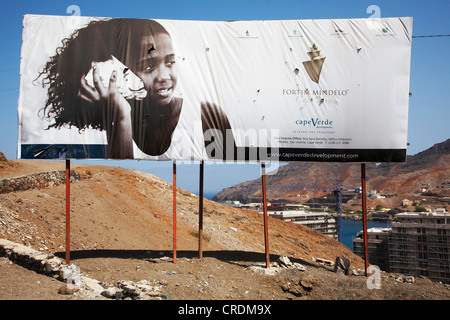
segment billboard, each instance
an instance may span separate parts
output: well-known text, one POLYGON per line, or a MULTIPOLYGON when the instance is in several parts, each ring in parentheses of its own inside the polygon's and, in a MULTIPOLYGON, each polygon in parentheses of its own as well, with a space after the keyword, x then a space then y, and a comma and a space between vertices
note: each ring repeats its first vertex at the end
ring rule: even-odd
POLYGON ((18 108, 18 159, 110 159, 272 161, 383 162, 404 162, 406 158, 412 26, 412 18, 258 21, 194 21, 24 15, 20 89, 18 108))

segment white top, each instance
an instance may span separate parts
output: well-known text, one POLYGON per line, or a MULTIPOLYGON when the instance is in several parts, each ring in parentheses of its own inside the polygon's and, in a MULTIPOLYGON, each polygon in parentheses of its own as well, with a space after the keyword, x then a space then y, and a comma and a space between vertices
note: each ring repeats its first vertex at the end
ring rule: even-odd
POLYGON ((133 149, 134 159, 165 161, 172 160, 202 160, 205 155, 203 132, 202 127, 200 102, 195 106, 186 102, 184 98, 178 123, 173 133, 171 143, 167 151, 163 154, 159 156, 151 156, 146 154, 140 150, 133 140, 133 149))

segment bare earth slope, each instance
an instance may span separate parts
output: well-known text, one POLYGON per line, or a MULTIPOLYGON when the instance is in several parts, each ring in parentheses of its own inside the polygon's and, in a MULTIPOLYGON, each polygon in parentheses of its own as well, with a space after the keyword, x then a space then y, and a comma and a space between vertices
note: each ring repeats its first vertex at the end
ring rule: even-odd
MULTIPOLYGON (((396 282, 397 275, 382 274, 382 290, 368 290, 365 276, 347 276, 334 273, 332 267, 317 263, 317 257, 333 261, 338 257, 349 258, 353 269, 364 269, 363 260, 337 241, 308 228, 269 217, 269 245, 272 263, 282 255, 305 266, 306 271, 279 268, 275 275, 267 275, 251 270, 250 265, 264 265, 263 216, 251 211, 229 207, 204 199, 204 259, 197 259, 198 197, 181 189, 177 191, 177 264, 172 263, 173 244, 172 185, 152 175, 133 170, 101 166, 74 165, 72 169, 81 178, 71 184, 71 262, 79 266, 84 275, 114 285, 118 280, 146 281, 162 287, 165 299, 192 299, 196 300, 221 299, 449 299, 450 291, 444 286, 421 278, 410 284, 396 282)), ((65 184, 51 184, 47 187, 0 194, 0 237, 64 258, 65 230, 65 184)), ((82 299, 76 295, 63 295, 56 293, 62 283, 21 267, 4 258, 0 258, 0 299, 82 299)), ((65 170, 65 162, 52 162, 16 161, 3 159, 0 163, 0 180, 43 172, 65 170)))

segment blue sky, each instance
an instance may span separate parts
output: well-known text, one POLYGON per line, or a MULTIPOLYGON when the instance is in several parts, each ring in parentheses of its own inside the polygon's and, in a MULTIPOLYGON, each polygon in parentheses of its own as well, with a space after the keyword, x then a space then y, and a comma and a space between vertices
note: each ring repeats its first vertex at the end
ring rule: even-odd
MULTIPOLYGON (((372 5, 378 6, 381 17, 414 17, 413 36, 450 34, 450 25, 448 16, 450 12, 450 0, 417 1, 413 0, 398 1, 354 0, 333 1, 329 0, 315 1, 285 0, 272 1, 258 0, 230 0, 224 1, 209 0, 137 1, 133 0, 121 1, 112 0, 104 1, 93 0, 87 1, 21 1, 3 0, 0 15, 0 103, 0 150, 10 159, 16 158, 17 138, 17 111, 22 24, 23 14, 70 15, 66 11, 70 5, 78 5, 82 16, 143 18, 183 20, 208 20, 217 21, 240 20, 340 19, 353 18, 369 18, 373 13, 367 13, 367 8, 372 5)), ((410 99, 408 138, 410 144, 407 153, 413 155, 449 138, 450 134, 450 89, 449 84, 450 64, 448 60, 450 49, 450 36, 437 38, 413 38, 412 50, 410 91, 412 95, 410 99)), ((210 164, 205 165, 205 191, 217 192, 225 187, 260 176, 260 164, 210 164)), ((132 168, 151 173, 171 182, 172 176, 172 164, 167 162, 125 161, 98 161, 93 163, 104 164, 132 168)), ((179 186, 192 192, 198 192, 198 165, 179 165, 177 172, 177 181, 179 186)))

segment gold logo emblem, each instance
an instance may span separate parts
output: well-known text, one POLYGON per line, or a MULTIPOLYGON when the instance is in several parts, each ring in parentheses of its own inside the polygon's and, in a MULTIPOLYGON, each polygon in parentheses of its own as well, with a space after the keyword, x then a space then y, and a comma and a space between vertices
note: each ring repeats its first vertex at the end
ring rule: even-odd
POLYGON ((320 54, 321 51, 320 51, 316 45, 317 44, 313 44, 311 48, 310 47, 311 51, 307 53, 310 59, 310 61, 304 61, 303 63, 304 67, 311 79, 313 81, 317 83, 319 82, 320 75, 322 68, 324 62, 326 57, 320 54))

